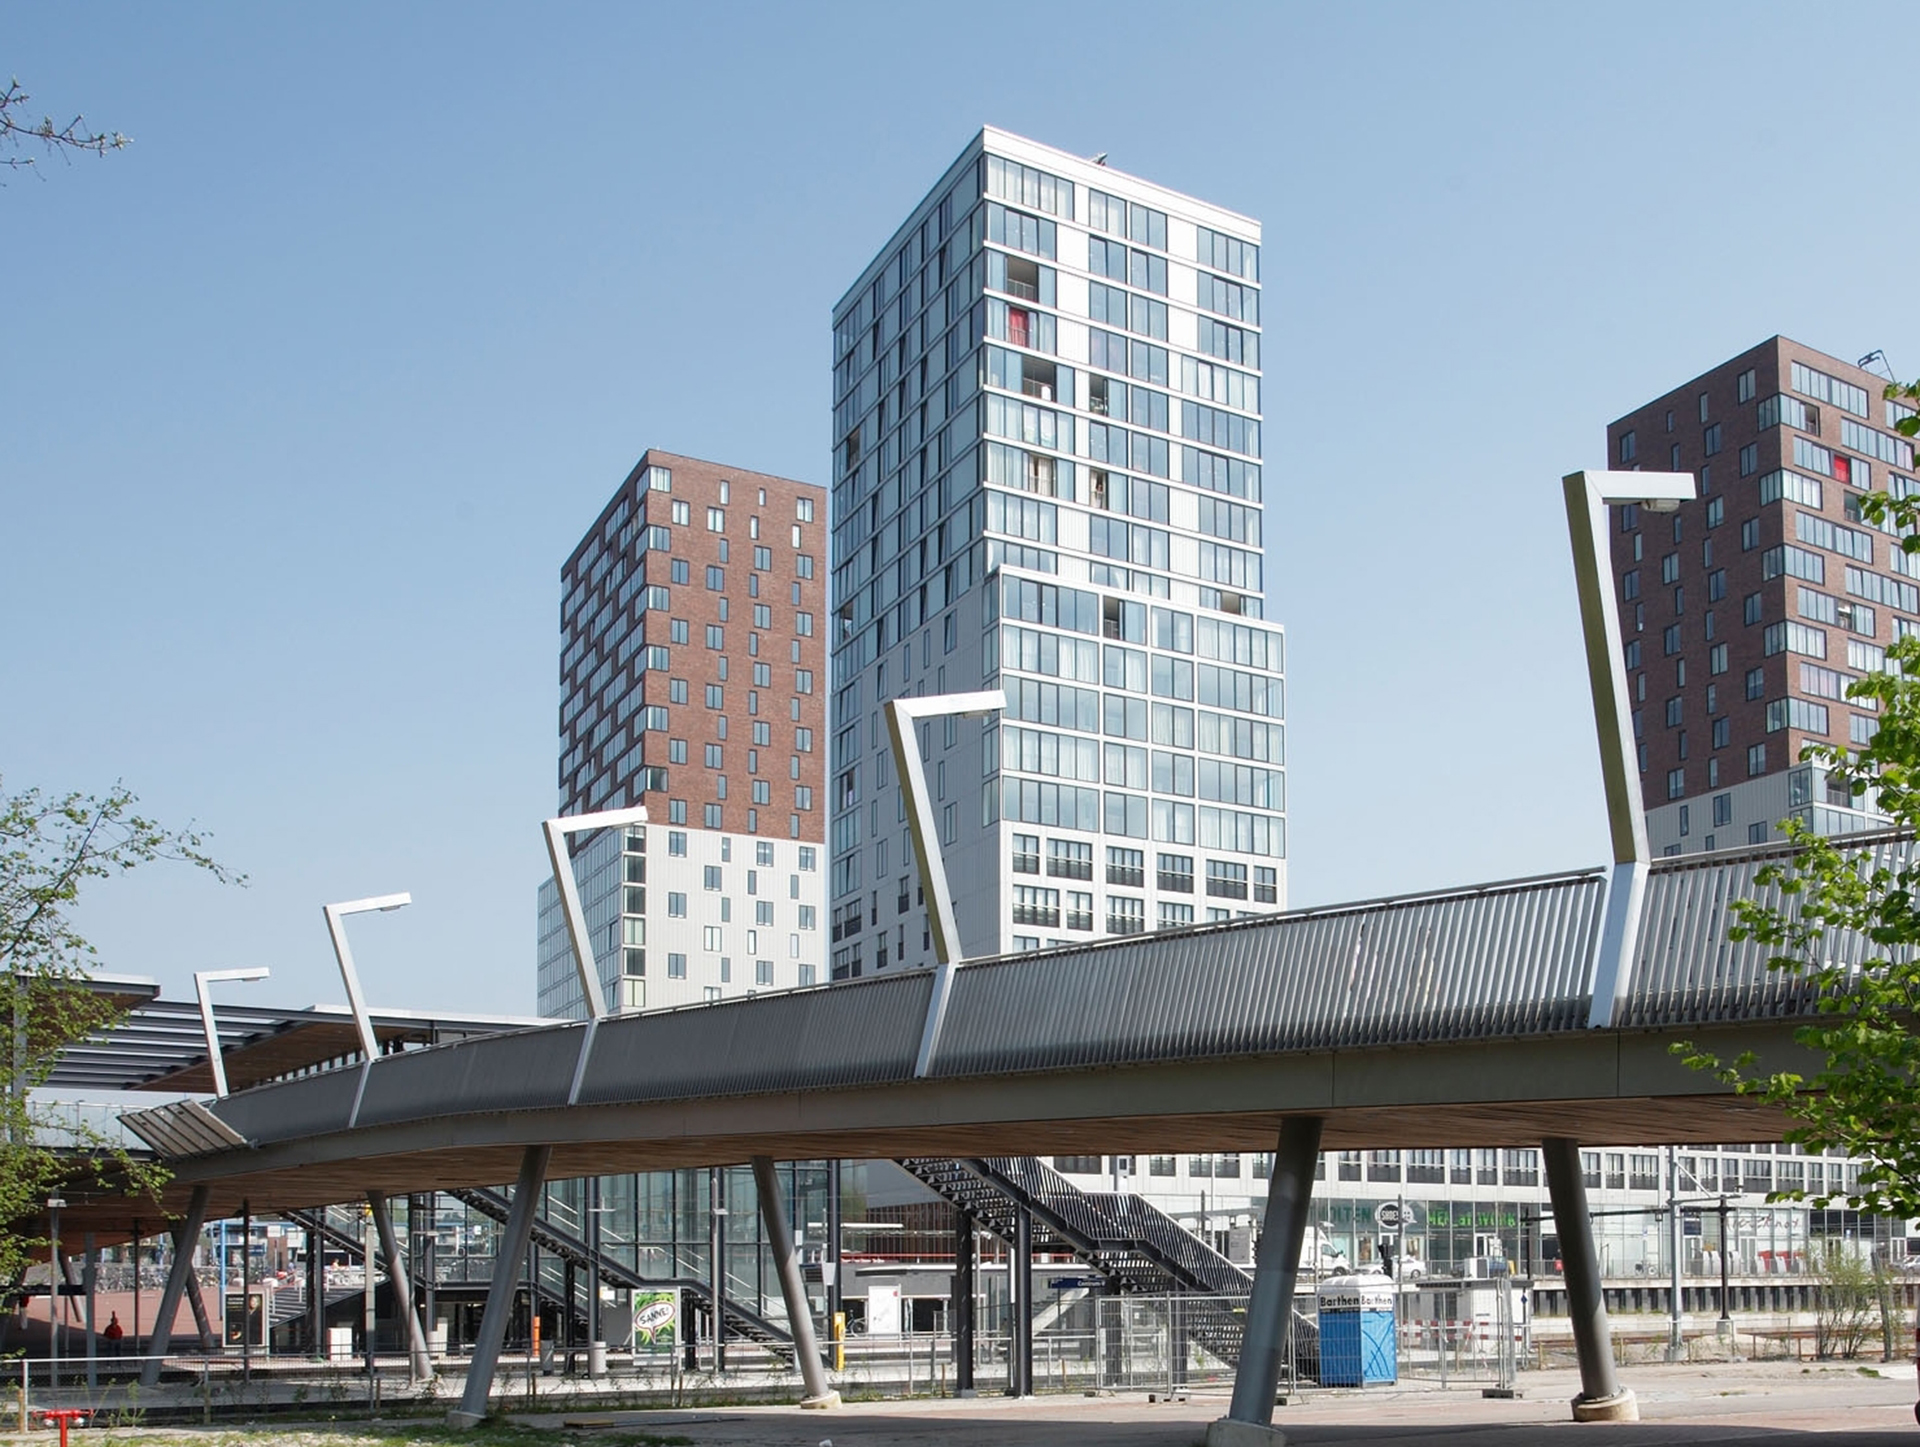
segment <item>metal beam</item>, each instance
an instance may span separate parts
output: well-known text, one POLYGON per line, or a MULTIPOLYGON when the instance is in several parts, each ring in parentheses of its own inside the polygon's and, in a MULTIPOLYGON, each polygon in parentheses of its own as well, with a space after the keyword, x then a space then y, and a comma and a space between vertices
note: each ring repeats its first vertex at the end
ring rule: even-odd
POLYGON ((552 1147, 538 1144, 525 1149, 507 1222, 497 1244, 496 1262, 479 1330, 474 1341, 460 1407, 448 1412, 448 1424, 458 1430, 473 1427, 485 1419, 492 1383, 511 1310, 520 1261, 525 1256, 552 1147))
POLYGON ((366 1195, 378 1234, 388 1274, 395 1309, 403 1318, 409 1341, 411 1378, 416 1384, 433 1381, 434 1372, 427 1340, 413 1292, 406 1260, 399 1248, 387 1197, 381 1191, 369 1190, 366 1195))
POLYGON ((1235 1427, 1270 1428, 1287 1342, 1287 1330, 1309 1212, 1314 1168, 1324 1127, 1323 1117, 1290 1117, 1280 1131, 1272 1171, 1243 1344, 1226 1424, 1216 1422, 1207 1434, 1210 1447, 1224 1447, 1225 1443, 1258 1440, 1235 1427))
POLYGON ((781 1200, 775 1163, 767 1156, 754 1156, 752 1162, 762 1218, 777 1269, 797 1363, 801 1371, 806 1392, 801 1404, 802 1408, 825 1409, 840 1406, 840 1395, 827 1384, 799 1261, 781 1200))
POLYGON ((174 1232, 174 1256, 163 1292, 141 1377, 142 1386, 151 1388, 157 1385, 162 1361, 170 1349, 174 1319, 177 1314, 185 1288, 192 1275, 192 1264, 196 1244, 205 1220, 209 1191, 205 1183, 194 1187, 187 1212, 174 1232))
POLYGON ((951 1309, 954 1321, 953 1336, 955 1359, 955 1388, 957 1397, 975 1395, 975 1290, 977 1243, 975 1222, 971 1213, 956 1208, 955 1265, 951 1290, 951 1309))
POLYGON ((1573 1403, 1574 1420, 1639 1420, 1634 1393, 1620 1389, 1614 1370, 1610 1334, 1591 1219, 1580 1165, 1578 1140, 1548 1136, 1542 1140, 1542 1157, 1558 1236, 1582 1386, 1573 1403))
POLYGON ((556 889, 558 893, 588 1020, 598 1020, 608 1013, 567 843, 568 835, 604 828, 619 828, 648 822, 645 806, 632 807, 543 820, 542 829, 556 889))

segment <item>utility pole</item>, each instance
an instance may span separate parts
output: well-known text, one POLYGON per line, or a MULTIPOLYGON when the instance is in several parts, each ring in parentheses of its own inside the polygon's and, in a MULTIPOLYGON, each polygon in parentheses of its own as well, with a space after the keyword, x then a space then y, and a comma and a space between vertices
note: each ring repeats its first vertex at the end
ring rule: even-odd
POLYGON ((1685 1361, 1683 1294, 1681 1254, 1684 1242, 1683 1225, 1679 1199, 1680 1189, 1677 1148, 1671 1144, 1667 1148, 1668 1180, 1669 1184, 1668 1203, 1670 1254, 1670 1327, 1667 1361, 1676 1362, 1685 1361))

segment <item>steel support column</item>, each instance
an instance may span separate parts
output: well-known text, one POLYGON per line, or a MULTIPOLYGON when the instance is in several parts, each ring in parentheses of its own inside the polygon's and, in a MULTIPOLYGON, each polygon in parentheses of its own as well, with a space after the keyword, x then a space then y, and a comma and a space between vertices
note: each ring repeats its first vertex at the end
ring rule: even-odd
POLYGON ((432 1381, 434 1372, 427 1340, 413 1292, 407 1261, 400 1251, 388 1201, 384 1193, 370 1189, 367 1196, 385 1260, 395 1310, 402 1315, 409 1340, 411 1376, 416 1384, 432 1381))
POLYGON ((312 1226, 306 1226, 305 1231, 307 1260, 306 1265, 306 1278, 308 1329, 310 1354, 316 1358, 325 1358, 328 1350, 325 1327, 325 1298, 324 1247, 322 1239, 312 1226))
POLYGON ((1033 1395, 1033 1376, 1032 1219, 1030 1210, 1024 1205, 1017 1207, 1015 1237, 1009 1261, 1010 1346, 1007 1395, 1021 1397, 1033 1395))
POLYGON ((954 1321, 955 1387, 957 1397, 975 1395, 974 1368, 975 1364, 976 1227, 973 1216, 965 1210, 956 1210, 955 1269, 953 1274, 951 1307, 954 1321))
POLYGON ((526 1148, 506 1225, 498 1242, 496 1261, 480 1325, 473 1346, 460 1407, 449 1412, 448 1424, 457 1428, 473 1427, 486 1418, 490 1390, 512 1310, 518 1267, 527 1249, 552 1147, 541 1145, 526 1148))
POLYGON ((840 1405, 839 1394, 829 1387, 821 1360, 810 1307, 799 1262, 780 1196, 775 1164, 770 1157, 755 1156, 752 1163, 761 1213, 785 1302, 796 1361, 801 1371, 806 1393, 801 1405, 807 1408, 831 1408, 840 1405))
POLYGON ((1597 1253, 1581 1169, 1578 1141, 1564 1137, 1549 1137, 1542 1140, 1542 1156, 1559 1243, 1582 1388, 1572 1402, 1574 1420, 1639 1420, 1633 1392, 1620 1389, 1614 1370, 1609 1325, 1601 1285, 1597 1253))
POLYGON ((142 1367, 141 1383, 144 1388, 157 1386, 162 1360, 170 1349, 173 1324, 188 1282, 191 1278, 194 1247, 203 1226, 208 1203, 209 1189, 204 1183, 193 1187, 187 1213, 176 1229, 174 1255, 155 1321, 147 1358, 142 1367))
POLYGON ((1290 1117, 1284 1122, 1277 1143, 1242 1348, 1227 1418, 1209 1424, 1208 1447, 1227 1447, 1285 1440, 1270 1424, 1281 1377, 1296 1282, 1309 1213, 1312 1183, 1324 1122, 1321 1117, 1290 1117))

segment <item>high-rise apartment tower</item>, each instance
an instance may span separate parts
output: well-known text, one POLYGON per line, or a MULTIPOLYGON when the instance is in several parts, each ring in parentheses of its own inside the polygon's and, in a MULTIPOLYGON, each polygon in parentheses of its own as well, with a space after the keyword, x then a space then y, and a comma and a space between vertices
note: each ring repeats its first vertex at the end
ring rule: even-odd
POLYGON ((1852 832, 1884 821, 1817 765, 1800 762, 1805 744, 1861 745, 1878 727, 1870 705, 1845 697, 1852 680, 1884 667, 1887 644, 1920 630, 1920 561, 1861 515, 1860 498, 1873 489, 1904 495, 1915 490, 1913 447, 1892 429, 1911 410, 1883 397, 1886 378, 1776 336, 1616 421, 1607 429, 1610 467, 1695 473, 1700 498, 1664 515, 1634 506, 1614 508, 1612 546, 1651 845, 1665 855, 1765 841, 1789 814, 1823 834, 1852 832))
MULTIPOLYGON (((574 866, 608 1008, 629 1010, 682 1004, 823 981, 825 682, 824 493, 808 484, 652 450, 643 456, 563 567, 559 789, 563 815, 646 805, 648 825, 575 836, 574 866)), ((538 1008, 543 1016, 577 1015, 584 1009, 555 889, 549 879, 539 893, 538 1008)))
POLYGON ((974 957, 1275 909, 1285 901, 1283 633, 1264 619, 1259 223, 1078 157, 989 128, 974 138, 834 308, 834 685, 830 865, 832 968, 836 979, 932 962, 910 841, 880 706, 890 697, 1004 688, 1004 718, 935 720, 919 730, 965 955, 974 957))

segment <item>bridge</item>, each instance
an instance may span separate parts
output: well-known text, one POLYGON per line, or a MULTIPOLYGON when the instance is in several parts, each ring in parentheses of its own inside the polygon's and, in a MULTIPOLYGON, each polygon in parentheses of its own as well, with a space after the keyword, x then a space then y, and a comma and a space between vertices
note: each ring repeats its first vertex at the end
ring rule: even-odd
MULTIPOLYGON (((1769 897, 1755 875, 1792 851, 1774 846, 1653 863, 1634 948, 1608 1026, 1593 1026, 1608 889, 1604 871, 1591 870, 1285 914, 956 965, 932 1051, 922 1051, 937 976, 924 971, 668 1011, 481 1034, 124 1117, 173 1168, 168 1204, 192 1222, 250 1201, 255 1211, 518 1180, 514 1199, 531 1201, 543 1179, 779 1159, 1278 1149, 1255 1289, 1290 1302, 1315 1155, 1322 1148, 1543 1143, 1563 1245, 1586 1219, 1576 1143, 1779 1139, 1783 1117, 1679 1062, 1669 1047, 1688 1038, 1724 1053, 1753 1049, 1774 1067, 1808 1064, 1792 1034, 1815 1005, 1803 984, 1768 968, 1763 948, 1727 938, 1729 899, 1769 897)), ((510 1274, 534 1222, 516 1210, 497 1261, 510 1274)), ((1893 834, 1855 844, 1878 863, 1906 859, 1912 842, 1893 834)), ((1584 1317, 1571 1264, 1576 1331, 1605 1345, 1597 1294, 1584 1317)), ((111 1202, 68 1207, 77 1227, 111 1212, 111 1202)), ((478 1354, 468 1383, 483 1410, 488 1363, 478 1354)), ((797 1326, 808 1312, 801 1293, 787 1301, 797 1326)))

